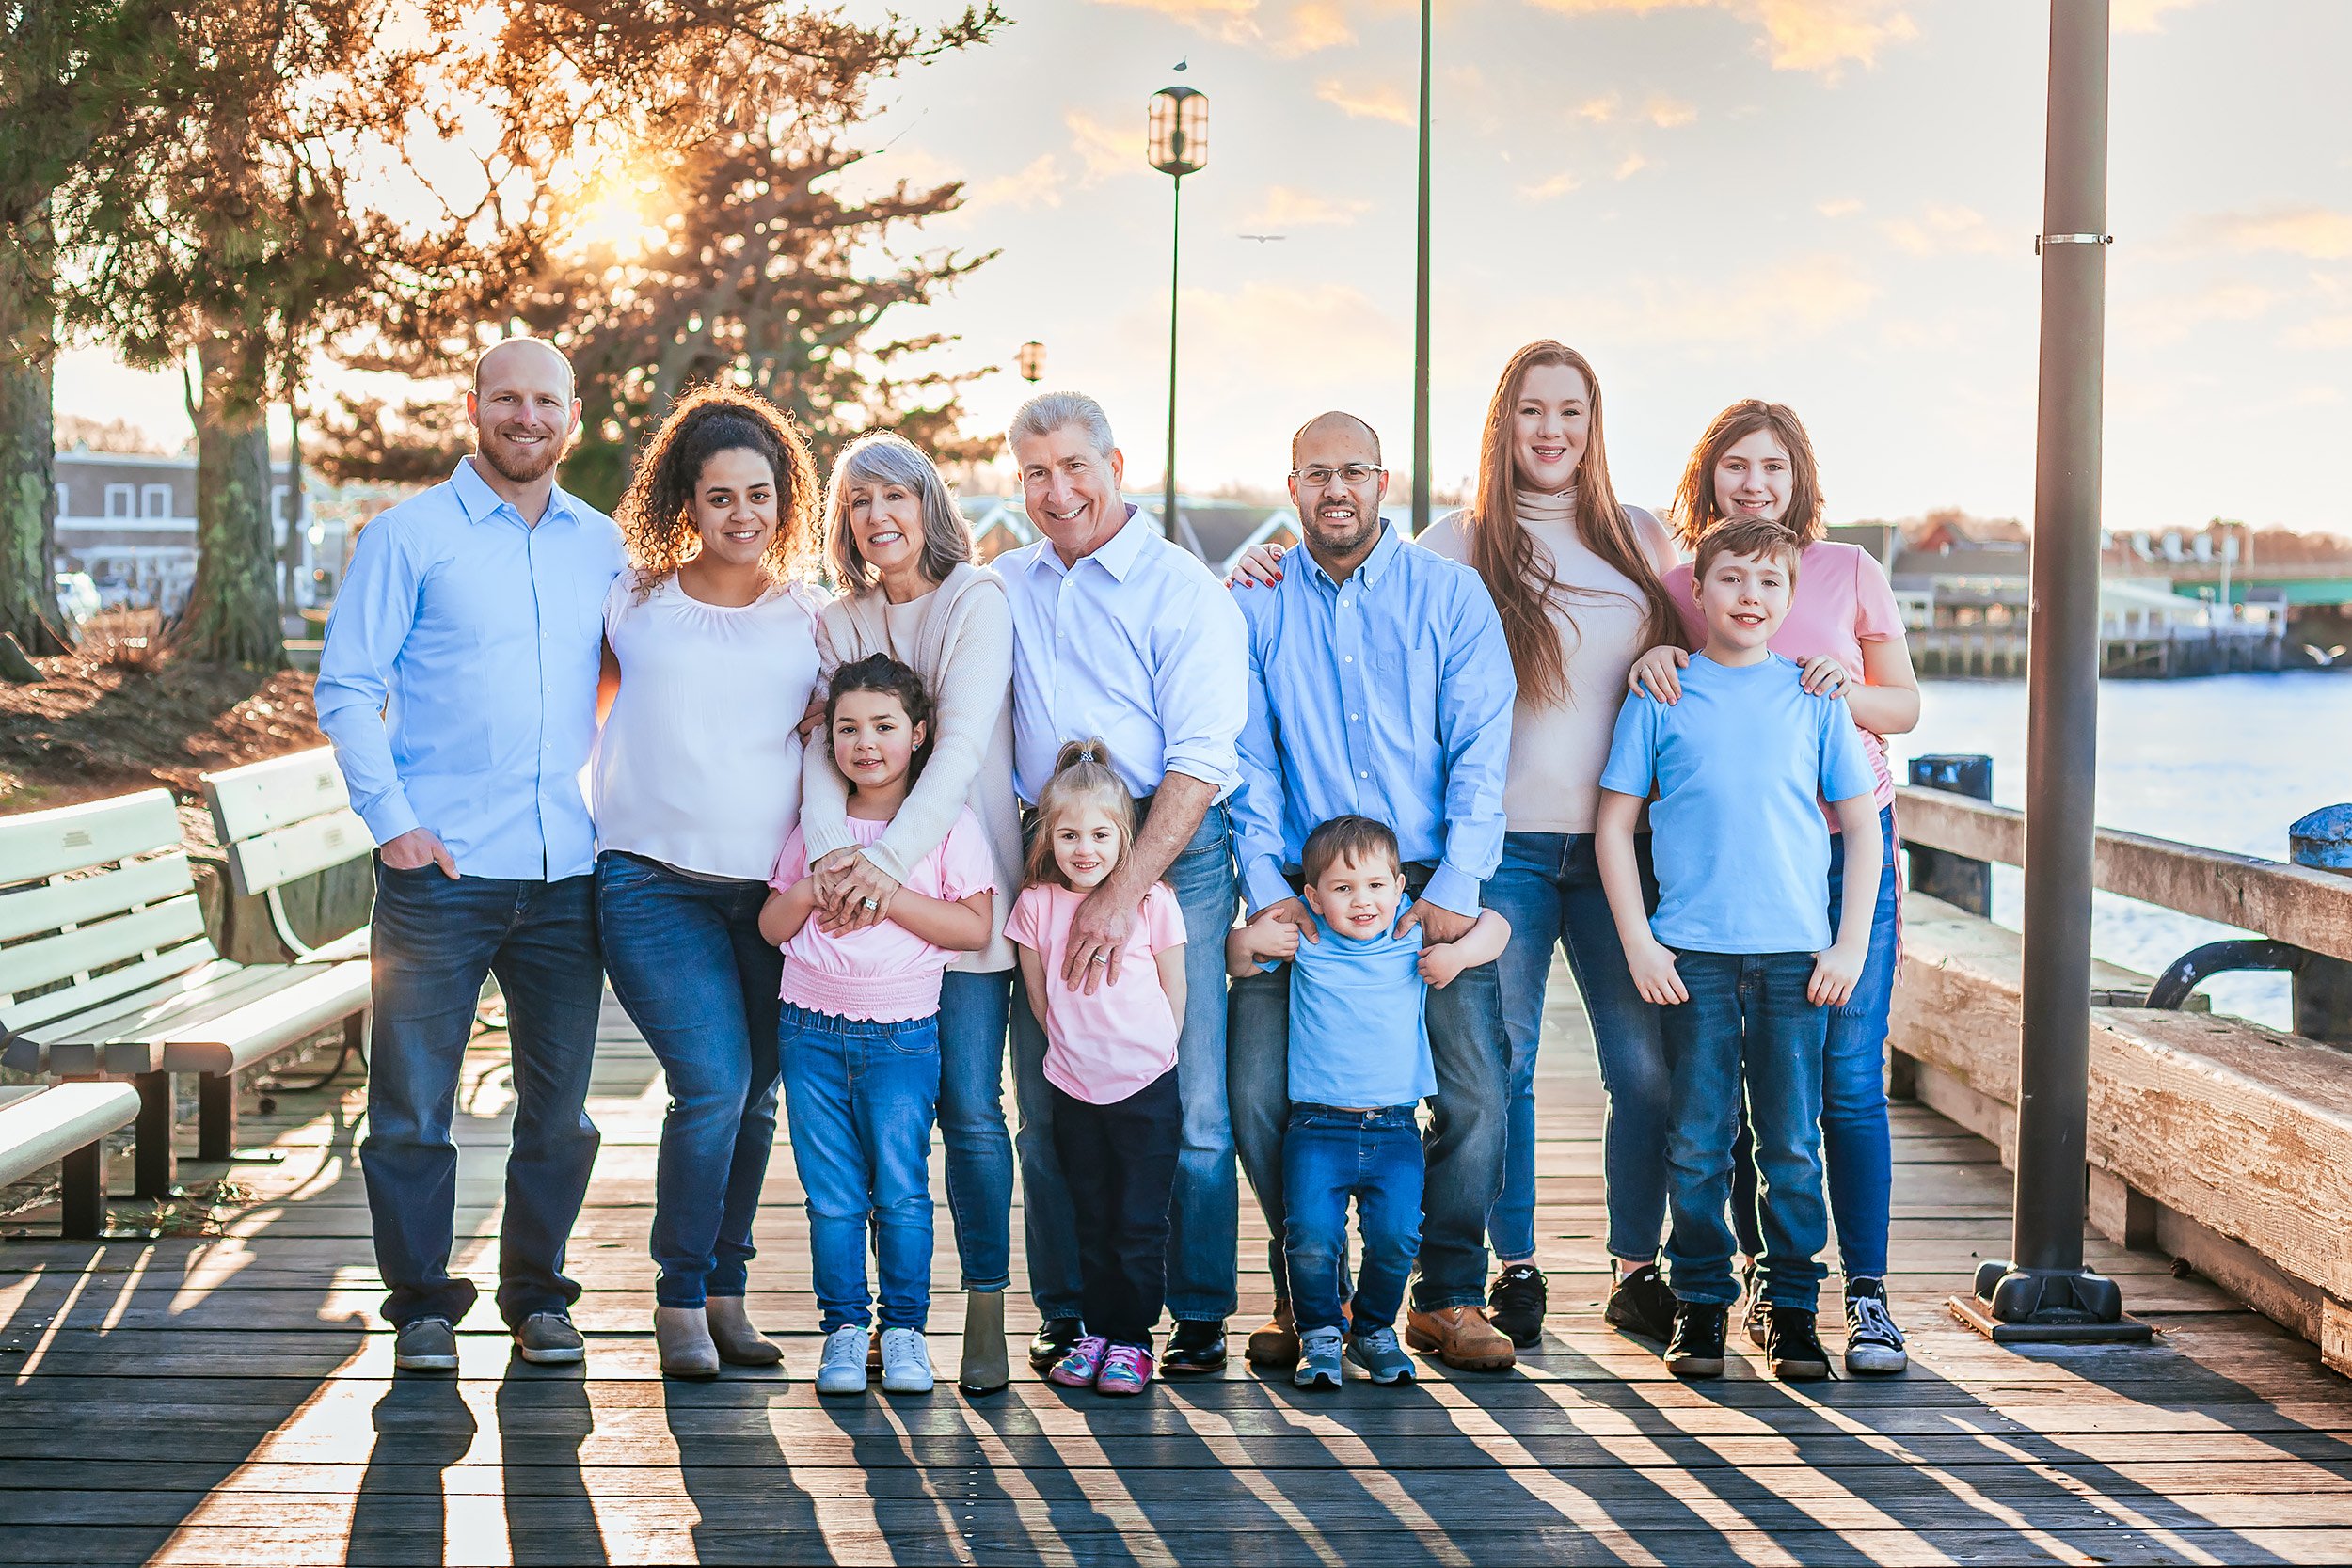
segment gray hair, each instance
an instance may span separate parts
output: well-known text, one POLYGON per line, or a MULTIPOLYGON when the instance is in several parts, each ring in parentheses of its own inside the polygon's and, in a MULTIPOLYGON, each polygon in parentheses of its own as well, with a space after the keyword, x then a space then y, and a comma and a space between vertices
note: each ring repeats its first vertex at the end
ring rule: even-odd
POLYGON ((1096 454, 1107 462, 1115 447, 1108 416, 1098 402, 1081 392, 1062 391, 1039 394, 1026 402, 1014 413, 1007 431, 1008 448, 1024 437, 1046 437, 1074 423, 1082 428, 1096 454))
POLYGON ((825 515, 828 557, 840 587, 848 594, 860 594, 876 586, 880 577, 863 557, 850 522, 850 486, 857 483, 896 483, 918 497, 922 517, 921 568, 935 582, 944 580, 956 565, 973 560, 974 548, 970 529, 943 477, 927 454, 900 435, 880 431, 857 438, 839 454, 831 473, 825 515))

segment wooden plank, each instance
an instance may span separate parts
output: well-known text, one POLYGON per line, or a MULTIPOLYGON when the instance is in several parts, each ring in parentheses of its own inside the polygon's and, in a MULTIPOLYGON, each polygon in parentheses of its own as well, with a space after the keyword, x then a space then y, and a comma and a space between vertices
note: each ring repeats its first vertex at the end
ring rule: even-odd
POLYGON ((227 855, 234 889, 240 895, 260 895, 296 879, 372 853, 375 843, 357 813, 344 809, 292 824, 231 845, 227 855))
POLYGON ((0 951, 0 980, 9 997, 140 955, 154 953, 206 933, 201 906, 191 893, 113 917, 0 951))
MULTIPOLYGON (((74 1038, 77 1015, 88 1015, 94 1022, 105 1005, 148 989, 184 978, 190 985, 206 983, 218 958, 209 940, 200 939, 158 951, 135 963, 84 979, 68 988, 0 1006, 0 1027, 29 1034, 38 1028, 38 1038, 45 1045, 74 1038)), ((202 930, 200 911, 197 916, 197 930, 202 930)))
POLYGON ((330 747, 322 747, 203 775, 199 781, 223 845, 230 845, 302 821, 349 809, 347 789, 330 747))
POLYGON ((185 854, 176 849, 167 854, 130 863, 112 871, 26 887, 0 895, 0 942, 8 942, 143 908, 192 890, 194 884, 185 854))
POLYGON ((266 991, 233 1009, 199 1022, 169 1023, 160 1064, 165 1070, 229 1073, 250 1065, 367 1006, 370 993, 370 970, 367 964, 352 963, 327 967, 294 966, 282 974, 266 991))
POLYGON ((0 1107, 0 1183, 18 1181, 135 1120, 138 1110, 137 1092, 128 1084, 63 1084, 0 1107))
POLYGON ((0 816, 0 884, 44 880, 50 877, 177 846, 182 835, 171 794, 160 789, 49 810, 0 816))

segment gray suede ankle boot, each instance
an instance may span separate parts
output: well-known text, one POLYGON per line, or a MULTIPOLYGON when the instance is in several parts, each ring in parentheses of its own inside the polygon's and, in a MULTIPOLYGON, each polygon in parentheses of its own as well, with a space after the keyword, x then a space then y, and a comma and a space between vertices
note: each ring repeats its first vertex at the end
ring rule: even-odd
POLYGON ((691 1307, 657 1306, 653 1316, 660 1367, 663 1376, 701 1380, 718 1377, 721 1370, 720 1358, 702 1311, 691 1307))
POLYGON ((705 1313, 708 1334, 715 1344, 717 1356, 732 1365, 765 1366, 776 1364, 784 1357, 781 1348, 761 1335, 750 1321, 743 1296, 713 1296, 707 1299, 705 1313))
POLYGON ((1004 1324, 1004 1292, 1000 1291, 966 1292, 966 1317, 958 1386, 967 1396, 995 1393, 1009 1385, 1009 1373, 1004 1324))

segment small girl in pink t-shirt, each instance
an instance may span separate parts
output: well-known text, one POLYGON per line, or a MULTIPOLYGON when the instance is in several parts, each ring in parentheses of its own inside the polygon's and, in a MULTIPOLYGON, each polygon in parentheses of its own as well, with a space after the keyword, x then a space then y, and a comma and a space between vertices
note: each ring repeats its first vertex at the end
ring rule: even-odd
MULTIPOLYGON (((761 935, 783 950, 779 1039, 791 1150, 807 1196, 813 1284, 826 1338, 816 1387, 821 1395, 865 1392, 872 1306, 865 1267, 870 1224, 877 1260, 884 1389, 928 1393, 934 1380, 925 1339, 933 1237, 928 1156, 940 1084, 939 1001, 945 969, 953 957, 989 943, 995 875, 986 837, 967 810, 937 848, 912 869, 877 921, 854 929, 830 928, 816 911, 816 885, 797 826, 782 848, 760 921, 761 935)), ((884 656, 841 666, 829 687, 826 720, 835 762, 850 784, 847 824, 862 843, 878 839, 901 805, 929 752, 931 707, 917 674, 884 656)))
POLYGON ((1175 895, 1163 882, 1150 887, 1116 956, 1092 960, 1098 971, 1074 981, 1067 974, 1070 933, 1078 910, 1131 850, 1135 805, 1098 738, 1062 747, 1054 775, 1041 792, 1023 887, 1004 929, 1017 948, 1027 998, 1047 1037, 1043 1071, 1052 1096, 1055 1144, 1076 1216, 1084 1336, 1047 1374, 1056 1383, 1118 1396, 1141 1393, 1153 1374, 1152 1334, 1164 1303, 1169 1202, 1181 1140, 1182 1108, 1176 1083, 1177 1042, 1185 1004, 1184 927, 1175 895))

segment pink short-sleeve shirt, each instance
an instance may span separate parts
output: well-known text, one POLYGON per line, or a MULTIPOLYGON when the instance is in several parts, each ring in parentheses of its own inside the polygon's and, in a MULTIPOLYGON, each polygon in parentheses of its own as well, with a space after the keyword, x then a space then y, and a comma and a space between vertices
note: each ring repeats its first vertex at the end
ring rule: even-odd
POLYGON ((1177 898, 1164 883, 1154 883, 1144 898, 1121 952, 1117 984, 1104 984, 1091 994, 1069 987, 1060 979, 1073 919, 1086 895, 1057 884, 1035 884, 1021 891, 1004 930, 1009 939, 1038 955, 1045 974, 1047 1049, 1043 1063, 1044 1077, 1068 1095, 1092 1104, 1110 1104, 1126 1099, 1156 1081, 1176 1064, 1179 1026, 1155 964, 1156 954, 1187 942, 1177 898))
MULTIPOLYGON (((888 919, 851 933, 827 934, 813 917, 783 947, 782 1001, 838 1018, 875 1022, 903 1022, 926 1017, 938 1011, 943 974, 948 963, 961 955, 931 943, 888 919)), ((905 890, 947 901, 960 901, 977 893, 996 891, 996 871, 984 832, 966 809, 938 847, 911 869, 902 885, 905 890)), ((770 884, 781 892, 805 878, 808 857, 796 823, 784 847, 770 884)), ((845 826, 862 847, 880 839, 888 822, 848 817, 845 826)))
MULTIPOLYGON (((1806 546, 1800 562, 1792 607, 1769 643, 1771 650, 1800 663, 1820 654, 1835 657, 1845 669, 1851 684, 1865 684, 1862 643, 1900 638, 1905 635, 1899 607, 1883 567, 1866 549, 1848 544, 1821 540, 1806 546)), ((1693 567, 1684 562, 1663 575, 1664 589, 1694 641, 1704 639, 1707 628, 1692 594, 1693 567)), ((1876 776, 1875 801, 1882 808, 1894 802, 1894 785, 1883 738, 1864 728, 1862 734, 1876 776)))

